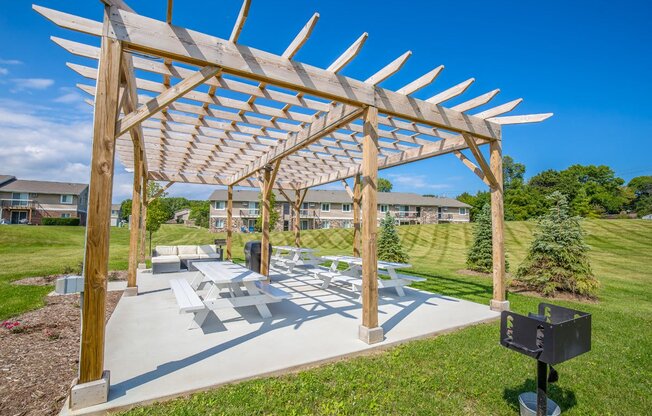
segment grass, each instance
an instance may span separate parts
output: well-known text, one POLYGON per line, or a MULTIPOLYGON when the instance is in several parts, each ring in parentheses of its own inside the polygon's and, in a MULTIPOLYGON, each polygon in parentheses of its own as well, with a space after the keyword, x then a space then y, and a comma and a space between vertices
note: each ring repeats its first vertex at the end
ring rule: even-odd
MULTIPOLYGON (((498 346, 498 323, 476 326, 435 338, 412 342, 372 356, 356 358, 285 376, 248 381, 165 403, 131 410, 128 415, 285 414, 471 414, 513 415, 516 411, 518 393, 534 389, 535 364, 533 360, 498 346)), ((649 393, 652 389, 652 272, 650 265, 652 250, 652 222, 633 220, 587 220, 585 226, 594 270, 602 284, 599 303, 553 302, 593 313, 593 348, 591 352, 558 366, 560 381, 551 386, 551 396, 568 415, 618 414, 637 415, 649 414, 652 404, 649 393)), ((50 272, 82 260, 82 229, 61 227, 2 227, 0 235, 0 314, 12 313, 11 306, 5 308, 5 300, 12 302, 14 312, 37 306, 41 295, 28 287, 23 293, 9 291, 10 295, 4 293, 10 279, 50 272), (30 292, 31 300, 13 300, 30 292)), ((491 296, 491 279, 462 275, 458 271, 464 268, 464 256, 471 239, 471 227, 465 223, 400 227, 399 232, 415 266, 412 271, 429 278, 420 288, 487 304, 491 296)), ((351 250, 351 230, 317 230, 302 233, 304 246, 319 247, 322 254, 344 253, 351 250)), ((533 223, 511 222, 506 226, 506 245, 512 267, 517 267, 524 256, 531 238, 533 223)), ((206 243, 219 236, 200 230, 167 225, 155 237, 153 244, 206 243)), ((112 236, 111 268, 125 268, 127 230, 115 229, 112 236)), ((540 298, 509 294, 512 309, 523 313, 535 310, 540 298)), ((258 236, 236 234, 233 253, 241 256, 243 243, 258 236)), ((289 244, 293 237, 288 233, 272 233, 273 244, 289 244)))

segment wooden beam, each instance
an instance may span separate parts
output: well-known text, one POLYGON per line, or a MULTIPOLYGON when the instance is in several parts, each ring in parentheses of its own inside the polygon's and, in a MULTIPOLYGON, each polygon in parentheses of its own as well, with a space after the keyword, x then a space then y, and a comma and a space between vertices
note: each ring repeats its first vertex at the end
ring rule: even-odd
POLYGON ((452 153, 464 164, 475 174, 488 186, 491 187, 491 184, 484 174, 482 170, 463 154, 457 150, 452 153))
POLYGON ((514 116, 494 117, 488 118, 488 120, 495 123, 500 125, 517 124, 534 123, 543 121, 551 117, 554 113, 544 113, 540 114, 518 115, 514 116))
POLYGON ((344 188, 347 193, 352 199, 354 198, 354 194, 353 192, 346 181, 347 180, 342 179, 341 181, 344 188))
POLYGON ((475 117, 486 119, 495 117, 504 114, 513 110, 524 100, 520 98, 503 104, 475 114, 475 117))
POLYGON ((151 203, 161 195, 175 183, 176 182, 171 181, 166 184, 154 194, 150 197, 148 198, 147 202, 148 206, 151 203))
POLYGON ((119 8, 119 9, 128 11, 134 13, 136 12, 130 7, 122 0, 101 0, 106 6, 119 8))
POLYGON ((251 4, 251 0, 244 0, 242 5, 237 19, 235 23, 230 36, 229 41, 236 44, 241 33, 245 23, 248 16, 249 10, 251 4))
POLYGON ((483 155, 475 141, 471 136, 464 134, 463 133, 463 137, 469 149, 473 155, 484 174, 489 183, 492 188, 496 187, 502 189, 502 185, 493 174, 483 155))
MULTIPOLYGON (((500 311, 509 309, 509 304, 506 300, 505 291, 505 262, 504 239, 504 221, 503 188, 500 186, 491 188, 492 241, 493 281, 493 297, 491 301, 491 308, 500 311)), ((490 156, 491 170, 495 178, 502 184, 503 178, 503 169, 502 144, 500 140, 490 142, 490 156)))
POLYGON ((368 33, 364 32, 361 36, 342 53, 326 70, 327 72, 337 73, 341 70, 350 62, 357 56, 368 37, 368 33))
POLYGON ((284 57, 288 59, 292 59, 309 38, 320 16, 319 13, 314 13, 310 19, 304 26, 294 39, 286 49, 282 55, 284 57))
POLYGON ((377 145, 378 137, 377 131, 378 127, 377 119, 378 115, 378 109, 374 107, 368 107, 364 114, 363 166, 362 181, 362 287, 361 291, 362 303, 362 326, 368 330, 375 330, 378 326, 378 288, 377 253, 377 173, 378 149, 377 145))
POLYGON ((148 192, 149 192, 147 176, 147 171, 144 171, 142 177, 143 182, 142 187, 142 196, 141 200, 142 208, 142 218, 140 232, 139 259, 139 264, 145 264, 146 258, 146 235, 147 213, 147 204, 148 192))
POLYGON ((230 261, 232 260, 232 236, 233 220, 232 216, 233 204, 233 186, 227 186, 227 203, 226 234, 226 259, 230 261))
POLYGON ((297 247, 301 247, 300 232, 301 231, 300 224, 300 215, 301 207, 305 198, 307 194, 308 189, 307 188, 302 191, 298 189, 295 190, 295 200, 293 205, 294 217, 294 223, 295 245, 297 247))
POLYGON ((262 230, 261 237, 261 262, 260 273, 265 276, 269 276, 269 248, 270 238, 269 233, 270 211, 271 207, 270 200, 270 191, 272 187, 272 177, 274 168, 267 166, 263 169, 263 183, 261 221, 262 230))
POLYGON ((466 91, 469 87, 475 80, 473 77, 450 88, 431 97, 426 100, 428 103, 435 104, 439 104, 452 98, 460 95, 466 91))
POLYGON ((470 110, 478 107, 483 105, 487 103, 497 95, 500 91, 500 89, 496 89, 489 92, 459 104, 455 106, 451 107, 451 109, 462 112, 470 110))
POLYGON ((394 74, 400 70, 412 53, 411 51, 408 51, 403 54, 390 63, 374 74, 365 80, 365 83, 372 85, 377 85, 394 74))
POLYGON ((84 277, 83 312, 81 335, 81 346, 79 366, 79 383, 85 383, 101 379, 104 368, 105 314, 109 251, 111 204, 114 167, 115 122, 118 116, 118 109, 122 48, 120 41, 103 37, 101 43, 101 52, 94 114, 90 185, 89 189, 85 252, 83 273, 84 277))
POLYGON ((132 206, 131 217, 129 222, 130 226, 129 261, 128 268, 128 278, 127 287, 137 288, 138 245, 141 208, 142 178, 142 174, 143 168, 142 163, 142 153, 136 141, 133 144, 134 164, 133 181, 132 206))
POLYGON ((166 21, 169 25, 170 24, 172 23, 173 9, 173 0, 167 0, 166 17, 166 21))
POLYGON ((362 108, 352 106, 344 104, 339 104, 334 106, 332 110, 312 123, 308 125, 300 131, 265 155, 257 160, 248 167, 232 177, 230 183, 235 184, 250 176, 260 169, 264 166, 293 153, 320 139, 324 136, 338 129, 339 127, 352 121, 359 117, 363 110, 362 108))
POLYGON ((218 73, 220 69, 214 66, 207 66, 163 92, 158 96, 150 100, 147 104, 140 107, 133 112, 125 116, 116 123, 116 137, 120 136, 149 117, 157 112, 161 109, 179 98, 218 73))
POLYGON ((361 202, 362 192, 361 188, 362 186, 360 173, 354 176, 353 208, 353 257, 360 257, 361 255, 362 240, 361 239, 361 202))
POLYGON ((409 95, 423 88, 432 83, 444 68, 444 66, 440 65, 422 76, 403 87, 396 91, 397 93, 402 94, 409 95))

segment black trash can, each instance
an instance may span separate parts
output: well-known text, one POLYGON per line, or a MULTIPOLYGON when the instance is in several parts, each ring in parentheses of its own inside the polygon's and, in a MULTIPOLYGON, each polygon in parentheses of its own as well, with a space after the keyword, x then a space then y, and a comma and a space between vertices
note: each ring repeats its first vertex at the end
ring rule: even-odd
MULTIPOLYGON (((251 270, 257 273, 260 273, 261 267, 261 261, 262 243, 259 241, 250 241, 245 244, 244 249, 246 267, 251 270)), ((268 265, 271 260, 272 245, 269 243, 268 260, 268 265)))

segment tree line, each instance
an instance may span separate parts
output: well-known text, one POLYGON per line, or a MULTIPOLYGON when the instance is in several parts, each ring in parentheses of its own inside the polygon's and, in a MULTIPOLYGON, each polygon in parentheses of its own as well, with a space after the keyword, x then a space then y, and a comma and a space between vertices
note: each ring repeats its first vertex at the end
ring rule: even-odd
MULTIPOLYGON (((635 214, 639 217, 652 213, 652 176, 640 176, 632 179, 626 184, 610 167, 603 165, 573 165, 561 171, 548 169, 525 181, 526 168, 524 164, 515 162, 510 156, 505 156, 503 160, 505 220, 526 220, 539 217, 547 212, 550 204, 549 196, 555 192, 560 192, 568 201, 570 215, 591 218, 595 218, 613 215, 622 215, 635 214)), ((465 192, 457 196, 457 199, 472 206, 471 211, 472 221, 479 215, 484 205, 490 202, 490 193, 486 191, 479 191, 475 195, 465 192)))

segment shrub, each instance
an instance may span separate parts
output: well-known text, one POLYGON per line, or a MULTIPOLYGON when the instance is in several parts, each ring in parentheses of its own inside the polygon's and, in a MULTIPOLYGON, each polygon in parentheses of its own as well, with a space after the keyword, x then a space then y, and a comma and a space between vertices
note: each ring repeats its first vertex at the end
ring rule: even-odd
POLYGON ((47 217, 42 219, 41 224, 43 225, 66 226, 76 226, 80 225, 80 218, 61 218, 47 217))
POLYGON ((581 226, 580 217, 571 216, 568 202, 565 196, 557 190, 548 197, 551 205, 547 213, 538 220, 538 228, 535 232, 533 241, 527 256, 517 271, 515 281, 531 289, 548 296, 554 295, 558 290, 588 297, 594 297, 600 284, 593 274, 587 254, 589 248, 584 242, 584 233, 581 226))
MULTIPOLYGON (((473 243, 468 252, 466 261, 467 269, 485 273, 492 273, 493 266, 492 233, 491 208, 489 204, 484 204, 482 208, 476 215, 473 230, 474 236, 473 243)), ((506 258, 505 263, 505 269, 509 270, 509 264, 506 258)))
POLYGON ((377 247, 377 255, 379 260, 392 262, 407 263, 409 260, 409 256, 405 253, 396 230, 394 217, 387 212, 381 223, 380 238, 379 236, 377 247))

